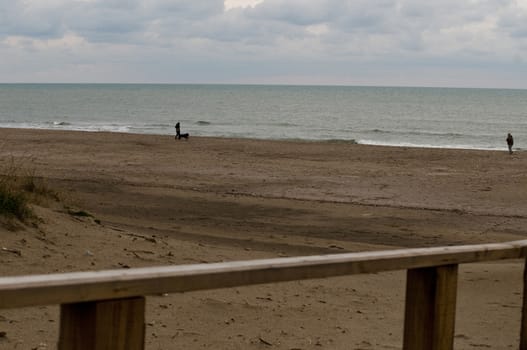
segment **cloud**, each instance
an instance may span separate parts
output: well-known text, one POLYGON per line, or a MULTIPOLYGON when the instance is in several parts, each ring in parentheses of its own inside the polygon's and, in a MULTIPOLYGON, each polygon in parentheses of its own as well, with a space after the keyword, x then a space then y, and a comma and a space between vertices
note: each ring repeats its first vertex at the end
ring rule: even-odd
POLYGON ((258 4, 264 1, 262 0, 225 0, 224 2, 224 6, 226 10, 229 10, 234 8, 238 8, 253 7, 258 4))
POLYGON ((376 83, 381 70, 387 76, 407 76, 418 85, 427 70, 431 75, 444 74, 445 67, 452 67, 452 84, 465 84, 464 77, 476 81, 474 67, 483 67, 480 72, 512 70, 522 65, 527 54, 527 0, 442 0, 438 1, 404 0, 223 0, 0 0, 0 55, 13 69, 0 70, 4 79, 23 80, 30 76, 51 79, 86 79, 146 81, 153 80, 211 82, 230 81, 314 81, 342 81, 343 76, 352 84, 357 81, 364 82, 369 74, 376 83), (151 66, 162 67, 167 74, 162 74, 151 66), (72 73, 60 74, 60 66, 72 73), (82 74, 84 68, 90 73, 82 74))

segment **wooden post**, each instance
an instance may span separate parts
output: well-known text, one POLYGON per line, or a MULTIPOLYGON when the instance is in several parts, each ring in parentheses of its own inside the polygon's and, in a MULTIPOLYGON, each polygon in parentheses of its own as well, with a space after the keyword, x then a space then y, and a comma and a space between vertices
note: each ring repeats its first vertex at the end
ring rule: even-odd
POLYGON ((524 265, 523 280, 523 302, 521 320, 520 343, 519 350, 527 350, 527 258, 524 265))
POLYGON ((61 313, 60 330, 58 350, 100 350, 105 349, 126 350, 143 350, 145 335, 145 297, 133 297, 133 298, 66 304, 61 304, 61 313))
POLYGON ((403 350, 452 350, 454 338, 457 286, 458 265, 447 265, 435 267, 411 269, 407 270, 407 278, 403 350))

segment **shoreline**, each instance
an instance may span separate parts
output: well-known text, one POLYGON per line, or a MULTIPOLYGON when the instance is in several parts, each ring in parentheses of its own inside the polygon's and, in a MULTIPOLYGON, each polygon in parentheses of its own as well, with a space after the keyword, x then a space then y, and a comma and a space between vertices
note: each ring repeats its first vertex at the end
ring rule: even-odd
MULTIPOLYGON (((500 152, 508 152, 507 146, 504 141, 503 148, 486 148, 471 146, 463 146, 447 145, 443 146, 429 145, 420 145, 408 143, 393 144, 378 142, 365 143, 354 139, 312 139, 290 138, 261 138, 243 137, 196 135, 189 135, 193 138, 230 139, 236 140, 289 142, 295 143, 296 142, 332 143, 353 144, 366 146, 387 147, 425 149, 465 150, 500 152)), ((99 133, 141 135, 162 137, 171 136, 175 136, 175 132, 159 133, 146 133, 112 130, 90 130, 47 128, 36 128, 10 127, 2 126, 0 129, 27 130, 61 132, 99 133)), ((516 147, 513 152, 524 152, 525 148, 516 147)))
MULTIPOLYGON (((509 156, 507 152, 374 146, 344 143, 302 142, 197 137, 175 141, 173 136, 102 132, 84 132, 1 128, 0 162, 4 168, 14 159, 58 193, 61 201, 35 204, 39 225, 22 227, 17 232, 0 228, 1 246, 21 251, 21 256, 0 251, 0 275, 12 275, 213 262, 379 250, 513 241, 527 237, 527 204, 523 196, 527 189, 526 160, 520 153, 509 156), (83 210, 92 216, 71 216, 70 211, 83 210)), ((263 339, 277 348, 330 349, 372 349, 401 347, 405 272, 398 272, 227 289, 147 298, 147 348, 169 348, 260 349, 263 339)), ((461 265, 459 280, 459 311, 456 322, 456 348, 470 348, 475 344, 498 349, 513 347, 519 336, 523 261, 499 261, 494 263, 461 265)), ((41 307, 0 311, 0 330, 7 333, 0 347, 37 348, 42 343, 53 349, 57 339, 58 306, 41 307)))

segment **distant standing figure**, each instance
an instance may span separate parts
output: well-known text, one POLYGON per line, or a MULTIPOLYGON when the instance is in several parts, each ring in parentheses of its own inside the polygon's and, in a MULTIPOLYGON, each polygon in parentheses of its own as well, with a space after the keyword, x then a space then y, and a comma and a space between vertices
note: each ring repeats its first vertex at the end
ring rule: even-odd
POLYGON ((514 142, 513 137, 509 132, 506 139, 506 141, 508 146, 509 152, 509 154, 511 154, 513 153, 512 149, 514 142))
POLYGON ((178 121, 175 126, 176 132, 175 140, 176 139, 180 139, 180 124, 178 121))

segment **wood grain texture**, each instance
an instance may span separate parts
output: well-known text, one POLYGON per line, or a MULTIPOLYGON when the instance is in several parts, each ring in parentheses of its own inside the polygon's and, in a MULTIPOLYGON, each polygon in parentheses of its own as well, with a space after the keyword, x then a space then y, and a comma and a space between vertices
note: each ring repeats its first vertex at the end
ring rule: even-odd
POLYGON ((522 312, 520 332, 520 343, 519 350, 527 350, 527 258, 524 263, 523 280, 523 299, 522 312))
POLYGON ((433 267, 407 270, 407 278, 403 350, 420 350, 424 349, 435 350, 452 350, 454 340, 457 286, 458 265, 447 265, 449 266, 433 267))
POLYGON ((126 299, 110 300, 61 305, 61 317, 58 350, 64 350, 143 350, 145 335, 145 297, 136 297, 126 299))
POLYGON ((0 278, 0 309, 30 306, 70 303, 99 300, 114 299, 163 293, 183 292, 267 283, 319 278, 357 274, 440 266, 454 264, 521 258, 525 257, 527 240, 506 243, 397 250, 285 258, 254 260, 207 264, 186 265, 71 273, 0 278))

